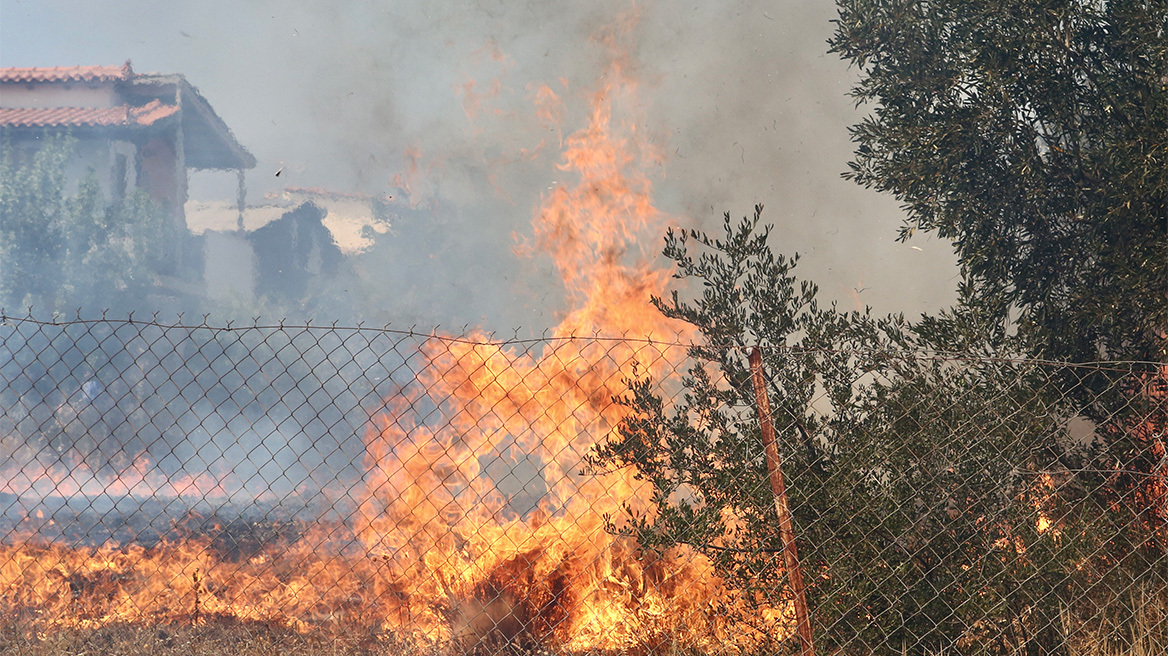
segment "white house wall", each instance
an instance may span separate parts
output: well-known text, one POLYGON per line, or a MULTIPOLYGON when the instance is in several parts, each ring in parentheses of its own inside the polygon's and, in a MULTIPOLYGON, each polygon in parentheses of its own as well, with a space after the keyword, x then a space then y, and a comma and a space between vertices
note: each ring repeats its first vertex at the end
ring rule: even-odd
POLYGON ((251 245, 241 233, 210 230, 203 233, 204 243, 204 270, 203 274, 207 298, 230 306, 235 305, 250 306, 255 297, 255 256, 251 245))
POLYGON ((137 175, 136 170, 137 147, 133 142, 121 140, 103 141, 105 140, 79 139, 76 143, 76 150, 66 167, 67 184, 66 189, 69 195, 75 194, 81 181, 92 170, 106 200, 114 200, 119 189, 117 175, 122 174, 122 188, 127 195, 133 193, 136 188, 137 175), (118 155, 124 158, 125 166, 119 172, 118 155))

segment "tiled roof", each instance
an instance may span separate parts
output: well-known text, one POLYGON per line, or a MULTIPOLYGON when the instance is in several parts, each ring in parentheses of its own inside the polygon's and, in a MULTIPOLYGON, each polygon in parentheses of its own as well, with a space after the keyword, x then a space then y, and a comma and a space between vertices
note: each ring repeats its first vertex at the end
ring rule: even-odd
POLYGON ((57 82, 98 82, 128 80, 134 75, 130 62, 128 61, 122 66, 88 66, 54 67, 40 68, 36 67, 0 68, 0 82, 13 83, 57 82))
POLYGON ((109 108, 63 107, 59 108, 0 108, 0 125, 11 127, 71 127, 94 126, 147 126, 175 114, 178 110, 178 106, 165 104, 158 100, 154 100, 138 108, 125 105, 109 108))

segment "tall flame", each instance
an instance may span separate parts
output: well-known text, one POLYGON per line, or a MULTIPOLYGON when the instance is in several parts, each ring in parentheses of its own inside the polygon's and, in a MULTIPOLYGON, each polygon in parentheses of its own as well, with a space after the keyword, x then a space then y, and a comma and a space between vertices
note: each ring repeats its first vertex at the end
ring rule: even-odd
POLYGON ((510 619, 538 640, 572 649, 623 648, 663 635, 691 642, 714 639, 712 604, 725 594, 706 562, 680 551, 655 560, 605 532, 605 516, 639 505, 648 496, 628 471, 581 475, 585 456, 622 421, 626 409, 612 402, 636 368, 659 373, 669 370, 683 353, 653 345, 653 340, 676 342, 685 329, 658 314, 648 300, 664 291, 668 273, 644 260, 630 262, 630 248, 646 230, 659 232, 665 216, 653 205, 649 180, 638 166, 636 134, 626 126, 613 126, 612 100, 633 87, 615 65, 594 97, 588 125, 568 138, 559 169, 577 178, 574 186, 558 185, 535 212, 533 241, 520 246, 521 253, 550 255, 564 284, 570 307, 542 352, 533 354, 493 343, 480 333, 458 341, 432 339, 423 349, 426 360, 418 389, 440 407, 441 420, 431 423, 419 417, 420 391, 389 400, 367 439, 367 488, 361 506, 360 539, 371 552, 383 554, 399 576, 410 602, 426 609, 423 633, 434 639, 456 639, 464 626, 443 621, 442 608, 469 609, 495 622, 510 619), (531 513, 508 513, 507 500, 483 472, 483 462, 509 457, 515 448, 539 464, 546 493, 531 513))

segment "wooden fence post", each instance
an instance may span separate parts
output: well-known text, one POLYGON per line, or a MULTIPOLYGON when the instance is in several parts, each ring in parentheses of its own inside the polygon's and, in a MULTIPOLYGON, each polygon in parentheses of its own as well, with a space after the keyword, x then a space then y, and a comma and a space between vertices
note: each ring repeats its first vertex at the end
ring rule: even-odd
POLYGON ((789 581, 792 589, 802 656, 811 656, 815 654, 801 568, 799 563, 791 514, 789 508, 781 466, 781 460, 777 445, 763 370, 761 352, 756 345, 749 355, 749 361, 757 411, 759 417, 771 487, 778 517, 785 564, 789 581))

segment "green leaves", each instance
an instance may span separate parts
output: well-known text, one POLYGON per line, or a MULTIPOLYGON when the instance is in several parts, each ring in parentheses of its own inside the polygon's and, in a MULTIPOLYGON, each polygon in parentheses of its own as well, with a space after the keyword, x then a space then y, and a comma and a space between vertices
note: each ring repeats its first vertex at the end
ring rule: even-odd
POLYGON ((130 309, 154 287, 155 275, 163 258, 163 246, 169 237, 167 223, 147 196, 139 191, 113 203, 107 200, 93 168, 75 181, 77 191, 70 193, 68 176, 69 164, 76 156, 77 140, 64 134, 46 134, 35 149, 20 151, 5 141, 0 158, 0 303, 15 312, 32 306, 39 311, 93 311, 130 309))
POLYGON ((0 243, 4 256, 0 263, 0 292, 7 301, 20 304, 53 295, 61 282, 59 267, 54 264, 64 249, 64 235, 68 210, 63 194, 66 165, 74 144, 73 140, 56 135, 46 137, 44 146, 35 152, 16 153, 6 139, 0 146, 0 243))
POLYGON ((897 196, 909 214, 900 238, 908 239, 914 230, 930 231, 953 242, 965 277, 974 285, 1002 295, 997 317, 1013 319, 1032 354, 1063 360, 1127 359, 1160 360, 1168 358, 1168 181, 1168 99, 1163 79, 1168 69, 1168 2, 1058 2, 922 3, 905 1, 841 0, 831 50, 859 67, 862 77, 852 94, 873 112, 852 130, 857 155, 845 177, 897 196))
MULTIPOLYGON (((1139 380, 1155 380, 1168 358, 1168 83, 1168 2, 1161 0, 918 3, 905 0, 838 0, 840 16, 830 49, 859 67, 860 79, 852 95, 872 112, 851 130, 857 150, 846 177, 899 198, 907 214, 901 240, 923 230, 952 241, 962 270, 959 307, 919 321, 910 331, 916 340, 933 348, 991 355, 994 351, 1073 363, 1136 361, 1123 383, 1100 371, 1069 367, 1052 372, 1043 389, 1067 417, 1078 414, 1098 426, 1091 450, 1067 453, 1067 444, 1051 432, 1031 445, 1035 452, 1065 468, 1072 460, 1090 468, 1132 471, 1112 478, 1082 474, 1075 480, 1104 511, 1080 515, 1116 523, 1116 535, 1128 539, 1144 530, 1164 530, 1163 494, 1150 491, 1164 418, 1139 380)), ((1152 550, 1152 560, 1165 557, 1162 538, 1152 550)), ((993 382, 978 383, 978 393, 990 393, 993 382)), ((1117 562, 1133 556, 1120 551, 1117 562)))
MULTIPOLYGON (((762 344, 768 391, 817 641, 828 653, 936 653, 959 646, 963 653, 1014 653, 1061 649, 1068 637, 1058 628, 1083 605, 1087 618, 1110 599, 1106 579, 1121 593, 1147 571, 1113 565, 1131 558, 1120 541, 1136 542, 1145 525, 1121 502, 1099 512, 1108 490, 1103 475, 1092 473, 1105 449, 1070 438, 1066 420, 1082 411, 1074 399, 1087 395, 1112 408, 1120 374, 1062 368, 1016 357, 1023 342, 999 321, 1003 292, 965 284, 958 307, 909 325, 901 316, 879 317, 818 307, 815 286, 794 276, 797 259, 772 254, 758 207, 753 216, 733 224, 727 215, 718 238, 695 232, 670 232, 665 247, 687 289, 654 301, 665 314, 691 323, 702 337, 690 349, 683 394, 665 399, 656 381, 635 375, 618 402, 630 411, 614 436, 590 455, 594 468, 630 468, 635 478, 651 483, 653 512, 611 518, 614 528, 636 536, 644 547, 661 551, 684 544, 705 555, 750 604, 773 607, 787 602, 785 576, 775 555, 781 548, 745 354, 755 344, 762 344), (1093 579, 1083 573, 1090 563, 1106 571, 1093 579), (1087 602, 1081 588, 1096 585, 1087 602)), ((1111 425, 1118 434, 1132 422, 1116 414, 1111 425)))

